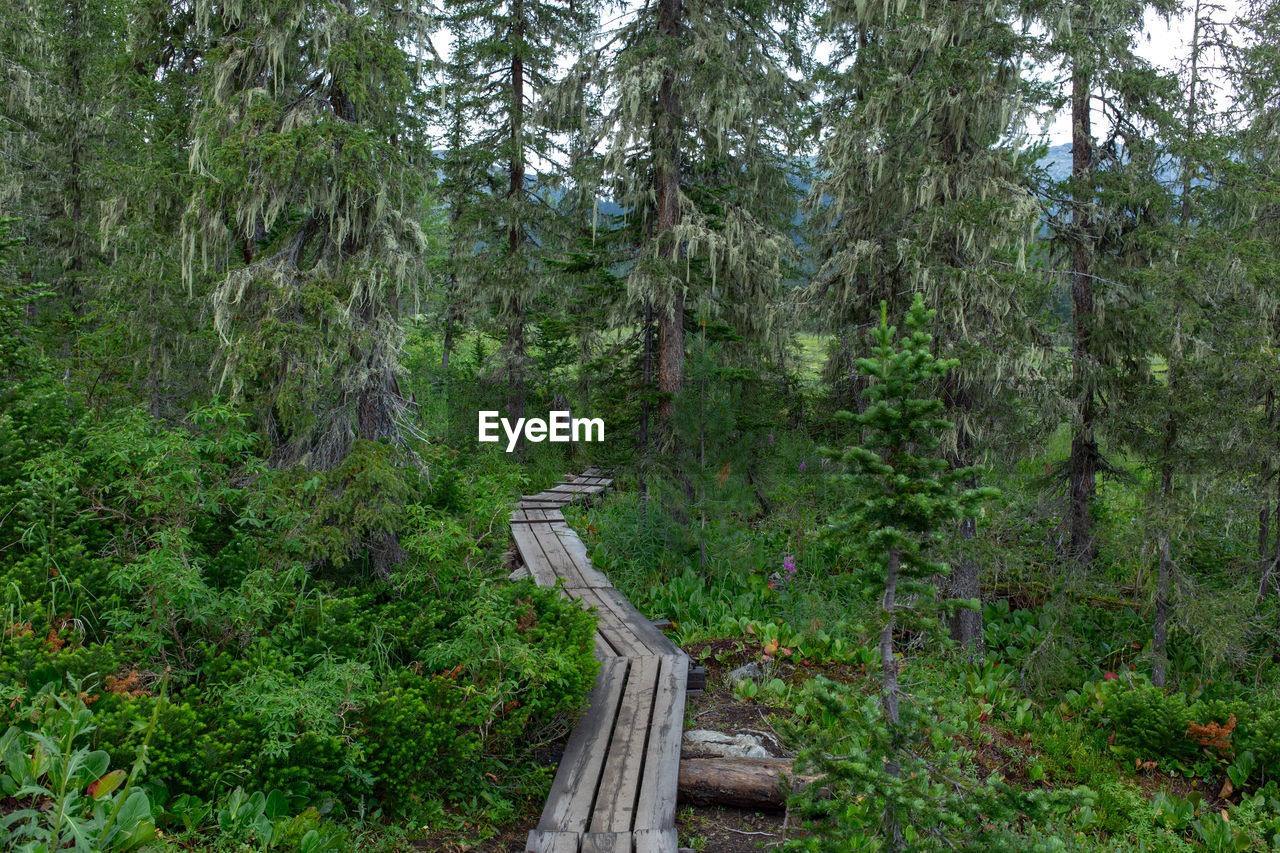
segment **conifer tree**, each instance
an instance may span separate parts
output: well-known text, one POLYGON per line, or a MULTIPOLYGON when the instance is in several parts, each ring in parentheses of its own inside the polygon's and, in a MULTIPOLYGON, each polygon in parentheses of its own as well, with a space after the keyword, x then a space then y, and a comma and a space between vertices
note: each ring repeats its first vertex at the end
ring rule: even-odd
POLYGON ((1280 279, 1280 227, 1280 128, 1280 4, 1272 0, 1254 0, 1246 5, 1236 24, 1226 64, 1240 109, 1237 133, 1229 161, 1230 170, 1222 184, 1220 222, 1240 236, 1240 259, 1255 293, 1255 315, 1260 325, 1251 343, 1252 358, 1238 363, 1242 381, 1253 389, 1248 410, 1256 413, 1241 436, 1252 457, 1250 474, 1256 485, 1258 584, 1258 599, 1280 594, 1280 382, 1272 354, 1280 335, 1280 314, 1275 297, 1275 282, 1280 279))
POLYGON ((1218 227, 1222 182, 1230 169, 1229 116, 1213 111, 1217 93, 1203 71, 1230 37, 1211 4, 1198 0, 1192 5, 1192 34, 1181 82, 1181 101, 1161 142, 1176 164, 1176 182, 1166 188, 1161 221, 1146 242, 1154 248, 1153 263, 1136 277, 1146 317, 1140 337, 1165 366, 1164 377, 1138 370, 1138 394, 1125 397, 1116 414, 1129 443, 1153 461, 1155 475, 1150 504, 1156 571, 1152 633, 1152 683, 1164 688, 1168 675, 1168 636, 1177 570, 1178 530, 1192 528, 1198 514, 1190 495, 1198 482, 1221 487, 1239 471, 1236 427, 1219 412, 1240 406, 1250 395, 1237 376, 1237 366, 1247 363, 1256 312, 1245 277, 1240 274, 1238 240, 1218 227))
POLYGON ((470 167, 488 174, 492 181, 487 193, 479 195, 462 215, 470 225, 476 243, 465 267, 469 287, 491 305, 505 333, 504 358, 508 389, 507 417, 523 418, 529 365, 527 340, 530 316, 547 273, 537 251, 555 225, 548 199, 536 197, 539 183, 546 190, 545 175, 534 180, 533 168, 553 166, 558 162, 550 132, 538 119, 541 94, 553 84, 558 60, 575 52, 591 29, 589 6, 567 0, 449 0, 446 5, 454 38, 451 67, 461 102, 461 114, 476 129, 465 144, 470 167))
POLYGON ((19 253, 28 275, 50 282, 63 308, 77 318, 89 311, 98 260, 96 205, 100 199, 102 157, 112 146, 110 127, 104 119, 109 111, 106 81, 117 55, 113 47, 123 36, 124 25, 122 0, 95 2, 88 0, 16 0, 0 18, 0 201, 9 212, 21 214, 17 227, 25 240, 19 253))
POLYGON ((1066 256, 1071 308, 1069 397, 1071 409, 1071 446, 1067 467, 1068 517, 1071 556, 1081 567, 1092 567, 1098 554, 1092 515, 1099 469, 1103 462, 1098 443, 1101 420, 1099 389, 1102 372, 1117 360, 1114 353, 1125 345, 1126 334, 1121 326, 1100 327, 1099 316, 1119 318, 1120 312, 1102 310, 1114 306, 1119 294, 1102 287, 1107 278, 1096 268, 1102 241, 1125 230, 1123 207, 1141 196, 1123 175, 1109 181, 1105 172, 1120 175, 1133 148, 1140 144, 1144 120, 1166 108, 1167 86, 1134 51, 1134 40, 1148 8, 1169 15, 1177 8, 1173 0, 1033 0, 1026 9, 1049 30, 1041 52, 1046 60, 1060 63, 1070 82, 1064 97, 1071 110, 1072 176, 1048 194, 1067 203, 1051 206, 1050 219, 1066 256), (1103 127, 1095 128, 1095 112, 1104 117, 1103 127))
POLYGON ((183 283, 179 253, 183 212, 191 193, 188 159, 191 137, 191 108, 196 96, 197 72, 207 45, 188 4, 135 4, 131 8, 129 38, 108 78, 111 124, 133 142, 105 156, 102 171, 105 187, 101 201, 101 247, 114 259, 102 272, 101 297, 110 310, 100 318, 100 349, 119 361, 120 381, 140 391, 153 418, 174 417, 190 399, 208 396, 207 372, 214 336, 202 314, 209 297, 207 279, 183 283))
MULTIPOLYGON (((354 440, 401 442, 405 404, 397 379, 401 296, 419 283, 425 237, 420 226, 425 202, 426 157, 421 80, 431 22, 420 2, 263 0, 228 4, 203 0, 196 4, 197 21, 215 43, 204 64, 190 160, 196 186, 184 217, 184 265, 189 280, 205 271, 218 277, 214 298, 216 326, 225 348, 224 379, 255 405, 279 465, 301 463, 330 471, 346 458, 354 440)), ((378 574, 386 575, 402 553, 393 532, 387 530, 368 543, 378 574)))
MULTIPOLYGON (((936 382, 958 366, 953 359, 934 359, 929 329, 937 313, 927 308, 918 292, 904 318, 904 334, 888 324, 888 302, 882 302, 880 324, 874 332, 874 357, 858 359, 859 370, 870 380, 866 392, 868 405, 860 415, 844 415, 861 429, 862 442, 833 455, 848 470, 838 476, 855 489, 854 502, 833 521, 829 535, 862 541, 868 557, 875 562, 868 579, 881 594, 880 658, 881 664, 881 705, 891 744, 883 772, 893 780, 900 776, 899 750, 907 734, 901 731, 899 663, 893 634, 908 620, 917 618, 919 602, 931 600, 933 591, 928 579, 947 568, 932 559, 931 548, 943 526, 975 513, 979 504, 996 493, 991 488, 962 488, 976 474, 970 469, 953 468, 937 451, 943 436, 953 425, 942 416, 943 402, 931 394, 936 382), (904 609, 902 601, 915 598, 917 607, 904 609)), ((903 804, 888 795, 884 820, 885 850, 903 850, 903 804)))
MULTIPOLYGON (((1036 311, 1023 261, 1039 211, 1019 164, 1030 89, 1019 74, 1028 46, 1011 24, 1014 6, 1006 2, 886 4, 835 1, 827 4, 818 24, 834 50, 819 74, 825 93, 820 154, 810 200, 818 269, 808 290, 828 328, 839 333, 843 351, 834 354, 842 375, 853 363, 848 353, 861 342, 857 330, 872 327, 877 304, 887 299, 894 313, 904 310, 913 291, 925 294, 926 303, 937 310, 937 341, 944 353, 960 357, 960 368, 943 377, 938 389, 956 430, 949 454, 955 468, 971 467, 993 442, 998 401, 1026 371, 1023 363, 1030 312, 1036 311)), ((952 563, 951 593, 960 599, 979 597, 978 564, 971 556, 952 563)), ((980 656, 982 632, 980 611, 960 610, 953 619, 953 636, 980 656)), ((972 539, 975 520, 965 519, 960 536, 972 539)))
POLYGON ((800 4, 701 3, 696 0, 657 0, 626 8, 615 27, 603 35, 601 48, 585 53, 563 91, 563 101, 574 104, 584 117, 580 130, 590 134, 588 151, 600 140, 603 153, 584 170, 601 193, 624 208, 639 238, 626 279, 631 317, 642 316, 645 344, 642 362, 651 366, 658 394, 657 414, 667 441, 672 438, 671 420, 684 383, 686 350, 686 308, 696 300, 717 321, 734 310, 764 326, 772 326, 771 299, 781 279, 783 259, 792 244, 779 225, 788 221, 795 193, 789 179, 787 158, 798 127, 796 108, 806 99, 804 89, 786 71, 803 65, 799 26, 800 4))

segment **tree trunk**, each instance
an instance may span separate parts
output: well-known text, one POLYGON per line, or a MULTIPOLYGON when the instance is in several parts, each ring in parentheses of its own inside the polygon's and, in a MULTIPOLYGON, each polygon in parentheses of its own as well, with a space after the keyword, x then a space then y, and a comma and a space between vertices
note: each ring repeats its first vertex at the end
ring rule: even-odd
POLYGON ((447 288, 449 301, 445 308, 441 363, 441 371, 446 373, 449 367, 453 343, 454 321, 454 314, 453 295, 456 290, 457 284, 456 273, 451 273, 447 288))
POLYGON ((1161 531, 1158 546, 1159 553, 1155 610, 1153 632, 1153 659, 1152 682, 1154 686, 1163 688, 1166 684, 1168 660, 1167 655, 1167 628, 1172 568, 1170 549, 1170 538, 1167 531, 1161 531))
MULTIPOLYGON (((953 469, 966 468, 973 464, 973 437, 965 421, 972 410, 972 395, 959 376, 953 373, 947 377, 943 397, 950 418, 956 425, 956 443, 955 452, 950 461, 953 469)), ((981 660, 983 653, 983 621, 981 611, 965 607, 956 609, 950 620, 951 638, 963 647, 970 661, 981 660)), ((981 599, 980 570, 978 562, 965 554, 951 562, 951 570, 947 585, 949 596, 956 599, 981 599)), ((976 518, 968 517, 961 521, 959 531, 962 540, 976 539, 976 518)), ((965 484, 966 488, 976 488, 976 478, 968 478, 965 484)))
POLYGON ((1269 556, 1270 522, 1270 500, 1266 493, 1265 489, 1270 477, 1269 464, 1264 460, 1260 476, 1261 488, 1261 504, 1258 516, 1258 530, 1257 549, 1260 570, 1265 571, 1270 561, 1269 556))
POLYGON ((71 116, 69 140, 69 178, 67 188, 71 222, 68 275, 69 279, 69 307, 74 315, 81 316, 85 309, 82 282, 84 271, 85 240, 83 235, 84 203, 83 168, 85 123, 89 118, 84 108, 84 89, 83 85, 84 57, 82 45, 85 36, 82 3, 77 0, 68 3, 68 29, 72 44, 67 58, 70 73, 67 110, 71 116))
MULTIPOLYGON (((525 191, 525 163, 523 157, 523 130, 525 83, 523 58, 519 48, 523 44, 524 26, 522 2, 515 0, 511 11, 515 24, 512 38, 511 69, 511 153, 508 166, 509 178, 508 197, 509 201, 508 244, 510 269, 521 279, 517 283, 508 321, 508 397, 507 416, 514 421, 524 416, 526 396, 525 377, 525 362, 526 354, 523 279, 527 275, 522 258, 525 240, 519 210, 525 191)), ((517 443, 517 450, 522 449, 523 437, 517 443)))
MULTIPOLYGON (((147 385, 150 415, 158 422, 162 416, 161 394, 160 393, 162 362, 160 342, 160 332, 158 320, 153 318, 149 329, 147 385)), ((156 285, 153 279, 148 289, 148 298, 153 310, 157 304, 156 285)))
MULTIPOLYGON (((951 620, 951 635, 953 640, 962 646, 968 659, 972 661, 980 660, 984 652, 983 619, 981 610, 974 610, 967 607, 956 608, 951 620)), ((967 556, 963 556, 951 564, 950 593, 952 598, 981 600, 980 569, 978 562, 967 556)), ((960 536, 968 541, 976 538, 976 519, 969 517, 962 520, 960 527, 960 536)))
POLYGON ((1095 434, 1095 401, 1091 339, 1095 314, 1091 273, 1091 252, 1086 236, 1093 227, 1087 211, 1093 200, 1088 181, 1092 166, 1092 148, 1090 106, 1091 83, 1088 72, 1077 68, 1072 75, 1073 159, 1072 178, 1077 182, 1074 193, 1072 272, 1071 296, 1074 327, 1072 383, 1078 412, 1074 423, 1069 462, 1069 495, 1070 545, 1072 557, 1085 568, 1092 568, 1097 556, 1091 508, 1096 492, 1097 448, 1095 434))
MULTIPOLYGON (((664 72, 659 86, 655 133, 654 170, 657 222, 654 237, 658 242, 660 256, 674 263, 679 253, 677 242, 670 233, 679 223, 679 189, 681 177, 681 160, 678 131, 680 105, 675 86, 675 70, 668 67, 664 72)), ((682 286, 672 280, 669 268, 663 272, 669 291, 658 307, 657 379, 659 395, 658 414, 668 438, 671 434, 675 400, 684 385, 684 295, 682 286)), ((679 37, 683 15, 682 0, 659 0, 659 30, 664 42, 672 42, 679 37)))
MULTIPOLYGON (((900 563, 900 555, 898 547, 892 547, 888 555, 886 585, 881 607, 886 615, 886 622, 881 633, 879 648, 882 661, 882 691, 881 702, 887 724, 892 731, 900 724, 899 705, 899 667, 894 652, 893 632, 896 620, 896 588, 900 563)), ((885 850, 894 853, 903 849, 903 840, 900 819, 893 803, 888 801, 884 813, 885 850)), ((885 773, 894 779, 900 776, 900 764, 895 745, 885 761, 885 773)))

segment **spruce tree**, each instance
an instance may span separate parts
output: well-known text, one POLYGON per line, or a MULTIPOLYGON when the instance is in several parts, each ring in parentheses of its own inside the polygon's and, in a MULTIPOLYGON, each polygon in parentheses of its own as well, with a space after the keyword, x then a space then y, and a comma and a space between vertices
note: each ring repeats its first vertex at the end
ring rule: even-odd
MULTIPOLYGON (((1024 354, 1035 303, 1023 260, 1039 213, 1020 164, 1030 89, 1019 72, 1029 46, 1012 25, 1014 5, 1006 2, 895 4, 835 2, 826 5, 818 25, 834 49, 818 76, 824 91, 821 146, 810 201, 818 266, 807 295, 843 344, 832 360, 841 376, 854 365, 849 353, 864 339, 858 330, 873 327, 877 304, 887 299, 894 314, 905 309, 914 290, 937 312, 936 337, 942 352, 961 358, 957 369, 941 378, 937 389, 956 428, 948 452, 954 468, 975 464, 997 440, 999 403, 1026 373, 1024 354)), ((953 562, 950 590, 957 598, 977 598, 980 592, 977 561, 968 555, 953 562)), ((961 609, 953 620, 953 637, 981 656, 981 612, 961 609)), ((973 538, 975 521, 967 518, 960 525, 961 538, 973 538)))
MULTIPOLYGON (((938 451, 942 438, 954 425, 941 416, 945 405, 931 393, 937 382, 958 366, 954 359, 935 359, 929 332, 937 311, 926 309, 922 295, 917 293, 904 318, 904 334, 888 324, 888 302, 882 302, 880 323, 874 332, 874 357, 858 359, 859 368, 869 381, 866 391, 868 405, 860 415, 845 414, 859 429, 863 441, 832 455, 847 470, 836 476, 853 488, 853 502, 834 519, 828 535, 861 542, 870 564, 867 578, 870 588, 881 592, 879 655, 881 664, 881 706, 890 741, 883 772, 894 781, 901 776, 900 750, 910 737, 901 728, 900 702, 903 694, 894 632, 918 618, 920 603, 931 600, 934 592, 928 580, 947 569, 931 553, 939 532, 947 525, 974 514, 982 501, 996 494, 991 488, 963 488, 976 472, 952 466, 938 451), (903 608, 907 600, 916 600, 916 606, 903 608)), ((886 850, 904 850, 902 823, 909 817, 889 786, 885 799, 884 840, 886 850)))
MULTIPOLYGON (((405 404, 397 378, 402 296, 419 285, 426 239, 422 229, 427 171, 422 78, 431 21, 420 3, 281 0, 226 4, 203 0, 196 4, 197 23, 215 42, 203 65, 190 162, 196 183, 183 222, 184 265, 188 280, 205 273, 215 276, 215 325, 224 346, 223 376, 231 390, 254 404, 278 465, 300 463, 330 471, 346 458, 356 439, 403 444, 405 404)), ((394 532, 387 529, 367 543, 375 570, 384 577, 402 554, 394 532)))
POLYGON ((1272 0, 1252 0, 1235 23, 1226 64, 1240 111, 1236 124, 1238 131, 1230 150, 1229 167, 1221 184, 1219 222, 1240 240, 1240 262, 1253 288, 1258 327, 1251 343, 1252 358, 1239 361, 1240 380, 1253 390, 1246 409, 1255 415, 1242 425, 1242 442, 1250 454, 1251 477, 1256 488, 1258 583, 1258 599, 1280 594, 1280 383, 1272 354, 1280 338, 1280 316, 1275 297, 1275 282, 1280 279, 1280 227, 1280 104, 1275 96, 1280 89, 1280 4, 1272 0))
POLYGON ((489 188, 457 215, 466 227, 458 229, 468 261, 461 266, 463 283, 490 305, 505 335, 503 354, 508 388, 507 417, 523 418, 530 365, 528 355, 530 318, 548 274, 538 249, 556 227, 545 175, 535 177, 534 168, 556 167, 559 158, 549 129, 539 120, 542 93, 554 84, 558 59, 573 55, 591 31, 592 17, 587 6, 567 0, 449 0, 446 4, 453 40, 450 68, 461 114, 472 129, 464 146, 466 167, 490 176, 489 188))
POLYGON ((803 85, 788 75, 788 69, 802 67, 800 4, 705 3, 688 0, 658 0, 625 9, 609 32, 602 34, 600 48, 585 53, 563 88, 561 102, 577 108, 588 151, 600 144, 601 155, 584 159, 583 177, 626 211, 637 239, 626 277, 629 314, 622 322, 641 321, 644 341, 642 360, 645 381, 656 382, 657 413, 666 442, 673 438, 672 420, 685 378, 686 312, 695 302, 716 321, 735 311, 763 327, 773 325, 773 298, 782 277, 782 260, 793 244, 784 232, 796 195, 788 176, 788 156, 797 143, 798 108, 807 97, 803 85))
POLYGON ((1100 400, 1101 374, 1117 361, 1115 352, 1125 347, 1126 333, 1121 325, 1100 326, 1100 317, 1119 318, 1116 302, 1124 297, 1115 289, 1107 290, 1107 270, 1097 267, 1103 242, 1126 231, 1124 207, 1141 207, 1141 194, 1123 174, 1132 149, 1141 145, 1144 123, 1167 108, 1167 85, 1134 51, 1134 43, 1148 9, 1168 15, 1177 10, 1173 0, 1034 0, 1025 7, 1048 31, 1041 51, 1043 60, 1060 64, 1071 82, 1060 96, 1071 110, 1072 175, 1045 193, 1052 199, 1065 199, 1065 203, 1050 201, 1050 221, 1065 259, 1071 311, 1068 397, 1071 413, 1071 447, 1067 465, 1068 517, 1071 556, 1081 567, 1092 568, 1098 552, 1093 520, 1098 471, 1105 464, 1098 446, 1103 417, 1100 400), (1101 128, 1094 127, 1095 111, 1105 119, 1101 128))

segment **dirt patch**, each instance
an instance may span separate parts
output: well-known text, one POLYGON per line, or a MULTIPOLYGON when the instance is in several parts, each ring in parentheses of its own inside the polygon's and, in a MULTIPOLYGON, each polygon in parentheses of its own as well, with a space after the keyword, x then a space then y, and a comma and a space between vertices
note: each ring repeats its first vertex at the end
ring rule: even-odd
POLYGON ((778 846, 783 839, 784 816, 780 814, 748 811, 730 808, 687 806, 678 807, 676 822, 680 846, 708 853, 755 853, 778 846))

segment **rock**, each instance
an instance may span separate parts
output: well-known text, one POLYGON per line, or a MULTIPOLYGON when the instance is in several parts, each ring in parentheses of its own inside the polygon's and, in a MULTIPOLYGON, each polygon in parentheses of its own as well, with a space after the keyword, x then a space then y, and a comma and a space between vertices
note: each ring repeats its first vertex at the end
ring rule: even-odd
POLYGON ((729 683, 731 688, 736 687, 738 683, 747 679, 753 679, 759 681, 762 677, 762 672, 759 664, 755 662, 751 662, 733 670, 728 675, 729 683))
POLYGON ((683 749, 690 751, 731 758, 766 758, 771 756, 757 736, 745 734, 730 734, 709 730, 692 730, 684 733, 683 749))

